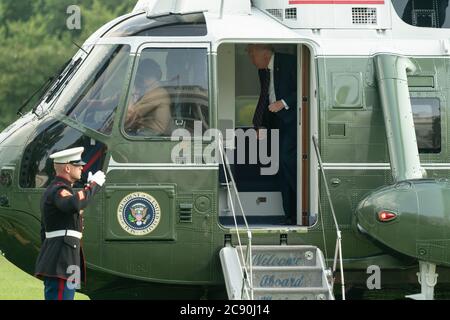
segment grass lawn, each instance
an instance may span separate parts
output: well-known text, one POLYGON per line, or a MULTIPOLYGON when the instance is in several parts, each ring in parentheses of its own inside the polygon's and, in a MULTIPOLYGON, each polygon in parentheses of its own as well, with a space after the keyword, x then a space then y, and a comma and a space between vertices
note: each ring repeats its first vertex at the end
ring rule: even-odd
MULTIPOLYGON (((43 282, 32 276, 24 272, 11 263, 4 257, 0 254, 0 300, 44 300, 43 291, 43 282)), ((75 300, 90 300, 87 296, 76 292, 75 300)))

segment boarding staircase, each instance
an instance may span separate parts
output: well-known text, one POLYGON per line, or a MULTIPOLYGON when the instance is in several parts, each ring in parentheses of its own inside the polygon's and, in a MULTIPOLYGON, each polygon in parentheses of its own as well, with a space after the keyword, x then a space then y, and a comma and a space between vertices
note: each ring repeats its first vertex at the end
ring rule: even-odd
POLYGON ((234 220, 237 241, 238 245, 233 247, 230 241, 220 252, 220 258, 229 300, 334 300, 333 290, 334 278, 338 260, 340 264, 340 269, 342 293, 342 299, 345 299, 345 287, 343 271, 341 239, 341 235, 334 211, 318 147, 317 137, 313 137, 313 141, 326 188, 337 233, 334 261, 332 269, 327 268, 322 251, 318 247, 310 245, 288 245, 284 243, 277 245, 252 245, 253 231, 249 228, 230 167, 226 157, 223 145, 223 138, 219 139, 219 150, 222 161, 229 199, 232 199, 233 191, 237 200, 237 205, 241 212, 246 227, 240 230, 247 233, 247 244, 243 246, 236 218, 234 201, 229 201, 234 220))
MULTIPOLYGON (((334 300, 332 289, 332 271, 326 268, 323 255, 320 249, 314 246, 302 245, 276 245, 272 246, 262 245, 252 245, 252 277, 253 295, 253 300, 334 300)), ((244 280, 245 276, 244 262, 239 252, 246 254, 247 246, 229 247, 222 248, 220 255, 228 296, 231 300, 245 300, 250 299, 249 289, 244 280)))

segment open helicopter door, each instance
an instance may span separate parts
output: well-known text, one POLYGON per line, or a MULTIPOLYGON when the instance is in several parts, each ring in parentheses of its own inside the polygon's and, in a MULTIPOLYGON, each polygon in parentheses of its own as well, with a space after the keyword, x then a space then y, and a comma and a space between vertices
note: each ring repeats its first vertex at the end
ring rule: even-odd
MULTIPOLYGON (((241 203, 247 220, 252 227, 269 227, 283 225, 298 225, 307 226, 313 224, 315 220, 310 214, 310 180, 309 176, 310 166, 310 135, 314 127, 310 129, 310 84, 311 80, 310 71, 311 57, 309 49, 306 45, 294 43, 276 44, 271 44, 275 51, 294 57, 297 65, 296 132, 288 137, 297 141, 296 155, 293 152, 282 156, 287 157, 296 157, 296 175, 297 195, 295 204, 296 208, 296 222, 288 223, 285 218, 281 187, 283 178, 279 171, 279 136, 274 136, 269 132, 267 139, 257 140, 252 121, 259 96, 260 85, 257 68, 250 61, 247 50, 248 43, 221 43, 217 49, 218 125, 224 137, 224 144, 241 203), (265 142, 265 146, 260 145, 265 142)), ((228 196, 226 178, 222 169, 219 176, 219 220, 225 226, 235 224, 230 204, 230 200, 237 204, 237 195, 228 196)), ((235 210, 235 214, 239 223, 244 223, 241 210, 235 210)))

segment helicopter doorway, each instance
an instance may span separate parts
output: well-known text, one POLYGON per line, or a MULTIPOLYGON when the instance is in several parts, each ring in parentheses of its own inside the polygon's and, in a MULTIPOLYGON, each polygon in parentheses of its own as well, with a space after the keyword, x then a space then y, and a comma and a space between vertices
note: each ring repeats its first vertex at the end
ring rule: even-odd
POLYGON ((267 130, 267 136, 259 140, 254 129, 253 118, 260 95, 260 81, 257 69, 249 57, 248 44, 223 43, 219 46, 217 57, 218 115, 218 126, 224 138, 224 147, 238 194, 231 192, 232 186, 222 167, 219 176, 219 222, 224 226, 234 226, 233 209, 239 224, 244 223, 243 215, 238 202, 238 196, 247 221, 252 228, 261 228, 290 225, 307 226, 312 224, 308 211, 309 207, 309 183, 308 179, 309 163, 309 130, 308 121, 300 121, 309 118, 308 110, 310 50, 304 45, 294 44, 272 44, 276 56, 293 56, 296 66, 296 95, 294 104, 296 109, 294 123, 295 128, 288 138, 296 141, 296 147, 288 153, 281 151, 283 140, 287 136, 279 132, 285 128, 277 126, 278 132, 267 130), (296 169, 290 170, 296 189, 290 216, 296 215, 291 220, 286 212, 286 200, 282 183, 287 183, 286 167, 282 166, 287 156, 292 160, 296 169))

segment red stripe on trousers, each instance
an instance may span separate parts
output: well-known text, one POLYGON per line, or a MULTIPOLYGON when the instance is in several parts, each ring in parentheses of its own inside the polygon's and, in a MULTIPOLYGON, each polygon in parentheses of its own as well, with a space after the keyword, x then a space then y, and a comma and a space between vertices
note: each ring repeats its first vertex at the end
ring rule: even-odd
POLYGON ((65 281, 64 279, 57 279, 59 280, 58 291, 58 300, 63 300, 63 295, 64 291, 65 281))

